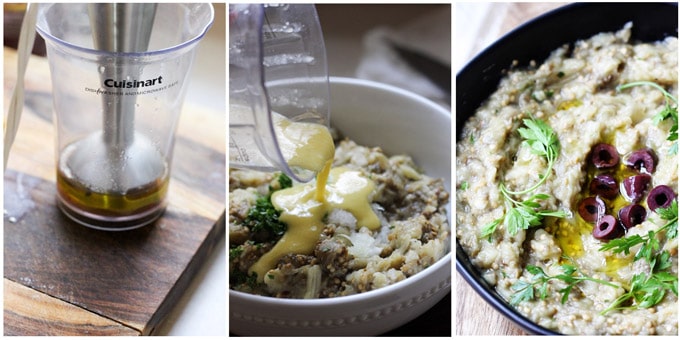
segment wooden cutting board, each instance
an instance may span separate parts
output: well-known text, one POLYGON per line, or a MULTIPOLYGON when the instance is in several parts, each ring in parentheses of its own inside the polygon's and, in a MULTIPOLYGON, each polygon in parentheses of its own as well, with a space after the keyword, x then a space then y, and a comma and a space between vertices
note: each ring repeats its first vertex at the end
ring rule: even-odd
MULTIPOLYGON (((177 134, 168 197, 168 207, 164 215, 150 226, 128 232, 104 232, 83 227, 67 219, 56 206, 55 163, 50 72, 45 58, 33 56, 29 62, 26 78, 26 105, 4 177, 4 335, 150 335, 177 302, 216 244, 225 238, 226 115, 185 103, 177 134)), ((11 92, 16 82, 16 50, 4 48, 4 112, 7 112, 11 92)))

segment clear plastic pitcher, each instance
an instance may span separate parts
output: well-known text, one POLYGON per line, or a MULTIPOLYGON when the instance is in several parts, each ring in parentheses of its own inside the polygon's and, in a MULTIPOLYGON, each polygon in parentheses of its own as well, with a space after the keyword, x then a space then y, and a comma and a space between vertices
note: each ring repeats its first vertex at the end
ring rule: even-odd
POLYGON ((312 4, 286 4, 272 5, 250 4, 229 4, 230 31, 229 52, 229 153, 230 167, 253 169, 263 171, 282 171, 297 181, 306 182, 314 178, 316 172, 290 165, 282 153, 274 128, 274 114, 279 114, 292 121, 314 123, 329 127, 329 89, 325 47, 316 9, 312 4))
POLYGON ((143 226, 155 220, 164 212, 176 129, 188 83, 189 74, 197 45, 212 23, 214 14, 211 4, 160 3, 156 4, 63 4, 40 4, 36 29, 45 40, 52 81, 57 143, 57 191, 59 207, 72 219, 89 227, 108 230, 124 230, 143 226))

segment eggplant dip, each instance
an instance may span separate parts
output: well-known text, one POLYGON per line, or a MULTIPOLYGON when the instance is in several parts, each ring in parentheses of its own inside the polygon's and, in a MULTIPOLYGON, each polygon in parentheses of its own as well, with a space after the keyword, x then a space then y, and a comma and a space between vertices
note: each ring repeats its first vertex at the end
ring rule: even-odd
POLYGON ((266 173, 249 170, 229 169, 229 273, 230 289, 259 295, 283 298, 323 298, 350 295, 370 291, 398 282, 418 273, 442 258, 450 250, 449 225, 447 214, 449 195, 442 179, 431 178, 422 172, 409 156, 402 155, 388 156, 378 147, 365 147, 346 139, 337 143, 331 171, 325 186, 325 198, 308 199, 306 203, 290 204, 281 197, 313 195, 315 183, 302 184, 293 182, 282 173, 266 173), (300 232, 293 230, 289 211, 310 205, 320 218, 300 232), (290 238, 312 230, 312 235, 303 239, 304 250, 282 245, 291 245, 290 238), (357 195, 346 200, 351 206, 334 205, 338 196, 350 191, 357 195))
POLYGON ((618 32, 602 33, 556 50, 541 64, 533 63, 527 68, 509 69, 497 89, 466 123, 456 148, 456 238, 472 263, 497 292, 521 313, 540 326, 566 334, 678 335, 677 280, 678 276, 677 207, 678 170, 677 145, 677 37, 651 43, 630 42, 632 24, 628 23, 618 32))

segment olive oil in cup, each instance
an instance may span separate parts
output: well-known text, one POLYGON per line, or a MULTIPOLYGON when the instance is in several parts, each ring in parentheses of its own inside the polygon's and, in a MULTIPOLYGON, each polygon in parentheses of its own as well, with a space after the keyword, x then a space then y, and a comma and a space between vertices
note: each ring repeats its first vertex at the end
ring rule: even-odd
POLYGON ((118 150, 103 143, 101 134, 96 133, 88 137, 69 145, 61 152, 57 173, 57 193, 59 206, 66 215, 82 224, 97 229, 114 229, 119 230, 132 229, 150 223, 161 215, 165 209, 165 200, 168 189, 169 171, 167 163, 149 140, 138 134, 131 145, 123 150, 118 150))

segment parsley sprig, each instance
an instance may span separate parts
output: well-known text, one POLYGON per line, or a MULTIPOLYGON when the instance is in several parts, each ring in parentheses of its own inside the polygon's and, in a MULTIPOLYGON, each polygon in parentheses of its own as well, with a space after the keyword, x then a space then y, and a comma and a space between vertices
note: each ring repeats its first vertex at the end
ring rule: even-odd
POLYGON ((667 140, 673 142, 668 152, 673 155, 678 153, 678 104, 677 99, 657 83, 649 81, 639 81, 637 82, 633 82, 621 85, 617 87, 617 91, 619 91, 636 86, 650 86, 662 92, 665 99, 665 105, 663 110, 653 117, 654 124, 659 124, 660 122, 668 119, 672 120, 673 124, 670 129, 667 140))
POLYGON ((537 183, 527 189, 519 191, 511 191, 507 189, 503 183, 501 183, 501 188, 505 196, 512 195, 519 195, 528 193, 533 191, 543 184, 550 173, 555 162, 559 154, 560 146, 557 136, 549 125, 540 119, 533 118, 529 119, 524 119, 523 121, 526 128, 523 127, 518 129, 519 134, 524 138, 523 144, 529 146, 532 154, 544 157, 547 160, 548 166, 544 174, 537 183))
POLYGON ((545 194, 536 194, 523 201, 514 200, 511 196, 503 194, 506 199, 512 206, 503 217, 495 220, 484 227, 482 231, 482 237, 490 236, 495 230, 500 223, 504 224, 511 235, 515 235, 520 230, 542 225, 543 218, 549 216, 561 218, 566 217, 566 213, 562 211, 538 210, 540 206, 539 200, 545 200, 552 196, 545 194))
POLYGON ((667 271, 672 265, 671 256, 668 251, 658 251, 661 247, 657 235, 665 231, 667 239, 677 238, 678 212, 677 200, 673 200, 668 208, 658 208, 654 211, 667 222, 658 229, 649 231, 644 235, 634 235, 609 241, 600 248, 601 251, 611 250, 615 253, 629 254, 632 247, 641 245, 634 257, 634 261, 644 259, 650 266, 650 273, 639 273, 633 276, 630 289, 614 301, 608 308, 601 312, 603 315, 612 310, 631 308, 646 308, 654 306, 660 302, 669 290, 678 296, 678 277, 667 271))
MULTIPOLYGON (((678 277, 666 271, 672 264, 669 252, 663 252, 660 260, 654 268, 654 272, 649 275, 645 273, 638 273, 633 276, 630 289, 616 299, 604 310, 599 313, 604 315, 613 310, 620 309, 648 308, 654 306, 662 301, 668 291, 678 295, 678 277)), ((556 281, 563 281, 567 286, 557 291, 562 294, 560 302, 564 305, 571 291, 582 282, 589 281, 616 288, 621 288, 616 284, 584 275, 578 268, 571 263, 566 263, 561 265, 563 273, 551 276, 546 274, 542 268, 534 265, 527 265, 526 270, 533 276, 529 282, 521 280, 516 281, 510 288, 516 292, 510 296, 509 304, 516 305, 524 301, 532 301, 538 298, 543 300, 548 296, 550 283, 556 281)))
POLYGON ((568 285, 558 291, 562 294, 561 301, 562 305, 566 302, 571 291, 579 284, 585 281, 590 281, 616 288, 620 287, 609 282, 584 275, 578 268, 571 263, 565 263, 560 266, 564 273, 552 276, 547 275, 541 267, 530 265, 526 265, 526 270, 533 276, 530 282, 526 282, 522 280, 516 281, 510 288, 516 292, 510 296, 510 304, 517 305, 521 302, 526 301, 532 301, 537 297, 543 300, 548 296, 548 289, 550 281, 562 281, 568 285))
POLYGON ((532 117, 523 120, 524 126, 517 130, 524 140, 522 144, 529 147, 531 153, 545 158, 547 162, 547 168, 545 172, 535 184, 523 190, 515 191, 509 190, 502 181, 499 187, 508 208, 504 216, 493 221, 483 227, 481 237, 486 238, 493 234, 500 223, 504 224, 510 234, 514 235, 520 230, 541 225, 544 217, 550 216, 562 218, 568 215, 563 211, 540 210, 540 201, 549 199, 551 195, 538 193, 524 200, 519 200, 513 197, 532 193, 538 189, 546 180, 552 171, 553 166, 559 154, 560 148, 559 140, 551 127, 541 120, 532 117))
POLYGON ((599 314, 604 315, 610 311, 618 309, 642 309, 654 306, 662 301, 668 291, 673 292, 677 297, 678 293, 678 280, 677 276, 665 271, 661 271, 648 276, 645 272, 634 275, 631 281, 631 286, 629 290, 620 296, 607 308, 599 314))
POLYGON ((648 233, 643 235, 635 235, 611 240, 600 247, 600 251, 612 250, 615 254, 619 253, 630 254, 630 249, 638 245, 642 245, 636 253, 634 257, 634 261, 641 259, 645 259, 650 266, 654 267, 659 255, 657 251, 660 247, 659 241, 656 236, 662 232, 666 231, 666 238, 671 239, 676 238, 678 233, 677 229, 678 221, 678 205, 677 199, 672 201, 669 207, 665 208, 658 208, 654 211, 667 222, 658 229, 648 231, 648 233))

